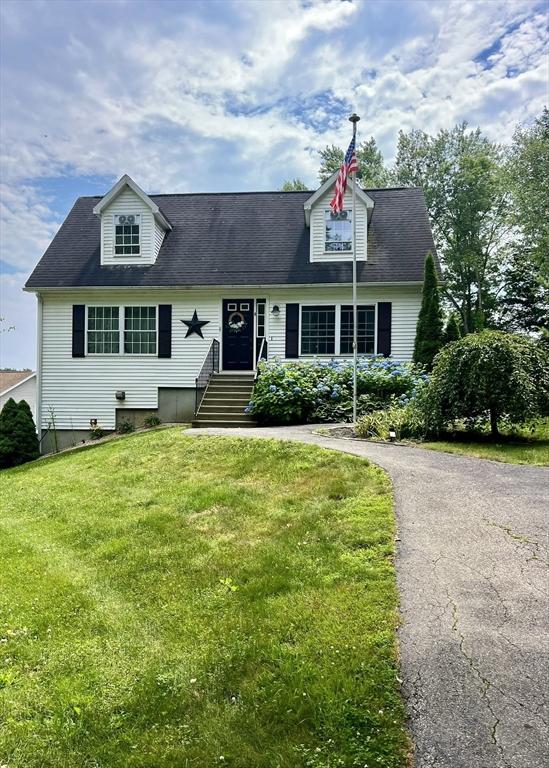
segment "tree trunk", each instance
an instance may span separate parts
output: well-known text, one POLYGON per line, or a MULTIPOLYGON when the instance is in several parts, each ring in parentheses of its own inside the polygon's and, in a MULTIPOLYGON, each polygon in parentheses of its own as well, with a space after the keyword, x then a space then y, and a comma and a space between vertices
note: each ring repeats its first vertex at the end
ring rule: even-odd
POLYGON ((498 422, 498 418, 496 410, 492 407, 490 410, 490 419, 491 433, 491 437, 495 439, 495 438, 499 437, 498 422))

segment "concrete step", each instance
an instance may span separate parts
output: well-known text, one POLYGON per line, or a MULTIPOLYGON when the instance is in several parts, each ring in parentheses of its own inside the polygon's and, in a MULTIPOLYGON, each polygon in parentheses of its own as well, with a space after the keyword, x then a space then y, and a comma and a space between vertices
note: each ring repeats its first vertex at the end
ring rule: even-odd
POLYGON ((221 412, 240 413, 244 413, 246 405, 238 404, 230 404, 208 403, 203 402, 200 407, 199 411, 199 415, 203 414, 201 413, 212 412, 217 413, 221 412))
POLYGON ((202 402, 210 402, 222 404, 224 403, 229 404, 241 404, 244 406, 249 403, 250 398, 246 396, 240 396, 242 395, 234 396, 227 394, 223 395, 223 394, 218 395, 217 393, 207 393, 203 398, 202 402))
POLYGON ((201 407, 196 417, 201 420, 208 420, 212 419, 217 420, 230 418, 230 420, 239 421, 248 421, 253 420, 252 416, 239 411, 228 413, 219 409, 217 410, 203 412, 201 407))
POLYGON ((240 421, 224 420, 220 419, 216 421, 212 420, 206 420, 198 419, 192 422, 192 428, 209 428, 213 427, 226 428, 252 428, 256 426, 256 421, 245 421, 247 422, 240 421))
POLYGON ((235 382, 253 382, 255 377, 254 374, 220 374, 214 373, 211 377, 211 381, 219 381, 221 380, 235 382))

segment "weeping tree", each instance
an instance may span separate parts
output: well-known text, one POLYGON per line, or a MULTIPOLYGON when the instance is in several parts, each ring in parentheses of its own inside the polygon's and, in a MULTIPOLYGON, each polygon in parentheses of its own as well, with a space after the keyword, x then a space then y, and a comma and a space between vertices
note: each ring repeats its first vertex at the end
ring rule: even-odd
POLYGON ((433 359, 443 345, 443 323, 435 261, 430 251, 425 260, 421 308, 419 314, 417 324, 413 358, 415 362, 424 366, 429 369, 432 367, 433 359))

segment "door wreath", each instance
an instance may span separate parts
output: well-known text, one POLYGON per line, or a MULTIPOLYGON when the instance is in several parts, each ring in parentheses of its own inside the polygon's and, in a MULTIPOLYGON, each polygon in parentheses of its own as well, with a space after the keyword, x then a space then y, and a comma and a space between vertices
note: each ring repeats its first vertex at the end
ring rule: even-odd
POLYGON ((239 333, 246 326, 246 322, 242 313, 237 311, 232 312, 228 319, 228 325, 230 332, 235 333, 239 333))

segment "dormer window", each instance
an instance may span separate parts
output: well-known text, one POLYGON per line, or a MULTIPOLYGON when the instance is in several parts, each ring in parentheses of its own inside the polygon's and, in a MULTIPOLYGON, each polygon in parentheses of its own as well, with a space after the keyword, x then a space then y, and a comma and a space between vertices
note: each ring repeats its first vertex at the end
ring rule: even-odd
POLYGON ((325 210, 325 252, 339 252, 352 250, 352 212, 345 210, 335 213, 331 210, 325 210))
POLYGON ((140 214, 115 214, 115 255, 140 255, 140 214))

